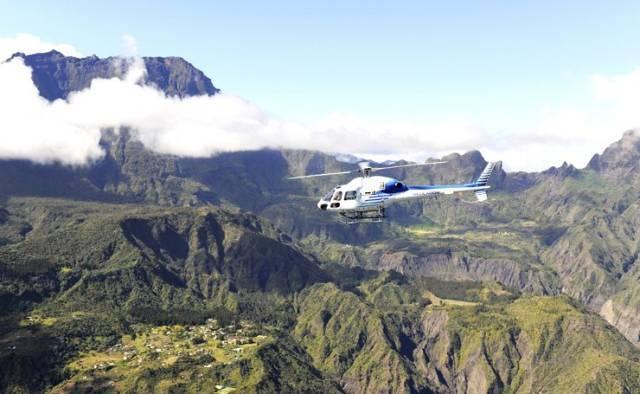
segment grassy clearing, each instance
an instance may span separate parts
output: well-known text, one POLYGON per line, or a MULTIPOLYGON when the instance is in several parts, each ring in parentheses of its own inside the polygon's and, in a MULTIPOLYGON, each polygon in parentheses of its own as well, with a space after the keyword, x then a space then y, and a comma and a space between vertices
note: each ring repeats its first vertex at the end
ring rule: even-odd
POLYGON ((461 306, 474 306, 479 304, 476 302, 464 301, 451 299, 441 298, 437 296, 430 291, 427 290, 423 292, 423 297, 431 301, 432 305, 440 306, 444 305, 461 306))
POLYGON ((20 326, 25 327, 34 326, 51 327, 55 325, 59 318, 37 314, 31 314, 27 316, 20 322, 20 326))
POLYGON ((496 226, 485 228, 476 229, 460 228, 447 228, 435 226, 424 226, 420 225, 406 228, 406 232, 412 240, 429 241, 462 241, 481 246, 489 244, 494 244, 505 250, 522 251, 531 254, 537 254, 541 247, 541 243, 538 236, 532 233, 532 227, 526 227, 496 226))

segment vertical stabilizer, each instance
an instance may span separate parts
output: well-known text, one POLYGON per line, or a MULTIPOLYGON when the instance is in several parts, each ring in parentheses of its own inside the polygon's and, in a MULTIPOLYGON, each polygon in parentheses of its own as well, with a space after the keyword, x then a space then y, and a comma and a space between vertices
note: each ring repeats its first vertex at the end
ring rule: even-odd
POLYGON ((475 182, 476 187, 477 186, 486 186, 492 174, 492 172, 495 166, 495 162, 489 162, 484 169, 478 178, 475 182))

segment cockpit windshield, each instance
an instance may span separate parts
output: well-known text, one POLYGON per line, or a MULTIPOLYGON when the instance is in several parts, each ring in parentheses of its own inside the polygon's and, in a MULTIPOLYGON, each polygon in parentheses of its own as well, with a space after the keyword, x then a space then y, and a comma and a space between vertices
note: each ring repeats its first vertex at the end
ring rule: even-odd
POLYGON ((322 197, 322 200, 325 201, 330 201, 335 189, 332 190, 322 197))

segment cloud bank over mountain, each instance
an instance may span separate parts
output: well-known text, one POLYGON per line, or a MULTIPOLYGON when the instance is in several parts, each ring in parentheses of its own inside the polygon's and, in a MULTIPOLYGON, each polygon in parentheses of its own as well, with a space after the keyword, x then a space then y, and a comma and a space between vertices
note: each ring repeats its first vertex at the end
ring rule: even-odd
MULTIPOLYGON (((41 162, 57 161, 67 164, 82 165, 102 157, 99 141, 102 129, 126 127, 132 129, 137 138, 150 149, 162 153, 196 157, 208 156, 224 151, 270 148, 292 148, 351 153, 377 159, 402 158, 422 160, 456 151, 479 149, 492 160, 503 160, 507 168, 514 170, 540 170, 567 160, 578 166, 584 165, 592 155, 620 136, 624 130, 636 126, 637 108, 640 89, 640 71, 618 76, 594 76, 589 82, 592 89, 594 106, 544 110, 537 119, 524 120, 518 130, 506 130, 465 120, 441 120, 417 122, 401 121, 374 122, 350 115, 335 115, 311 124, 286 121, 267 113, 248 100, 228 94, 180 98, 167 96, 156 88, 137 83, 146 77, 143 61, 130 58, 122 60, 131 63, 125 78, 94 79, 89 88, 71 94, 67 100, 48 101, 40 97, 31 79, 31 69, 18 58, 0 65, 0 104, 4 110, 0 130, 0 158, 25 159, 41 162)), ((33 36, 19 35, 12 39, 0 38, 0 56, 19 51, 28 53, 57 49, 68 55, 80 55, 71 45, 47 43, 33 36)), ((135 52, 135 38, 124 35, 129 52, 135 52)))
POLYGON ((46 52, 51 50, 55 50, 68 56, 81 57, 82 55, 75 47, 69 44, 59 43, 53 43, 45 41, 38 37, 30 34, 20 33, 13 37, 0 37, 0 62, 7 59, 16 52, 21 52, 27 54, 46 52))

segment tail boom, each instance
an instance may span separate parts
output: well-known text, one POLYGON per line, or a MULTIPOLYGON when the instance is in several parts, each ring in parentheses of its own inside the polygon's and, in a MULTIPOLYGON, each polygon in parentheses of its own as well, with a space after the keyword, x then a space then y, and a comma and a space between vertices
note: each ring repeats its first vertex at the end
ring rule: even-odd
POLYGON ((409 186, 406 192, 396 194, 391 196, 386 202, 388 204, 394 201, 402 200, 423 198, 442 194, 449 195, 464 192, 474 192, 477 200, 481 202, 488 199, 486 190, 490 189, 488 182, 492 174, 495 167, 495 162, 489 162, 476 180, 466 184, 413 186, 409 186))

